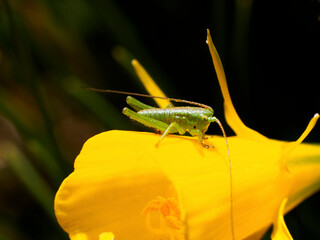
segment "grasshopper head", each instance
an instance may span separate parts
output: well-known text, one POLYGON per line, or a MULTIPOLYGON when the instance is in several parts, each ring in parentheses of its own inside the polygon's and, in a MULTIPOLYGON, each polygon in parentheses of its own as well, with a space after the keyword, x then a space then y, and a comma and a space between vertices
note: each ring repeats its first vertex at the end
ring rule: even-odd
POLYGON ((197 121, 190 127, 189 132, 192 136, 203 136, 207 130, 211 122, 211 119, 213 114, 213 110, 211 109, 204 109, 201 113, 197 118, 197 121))

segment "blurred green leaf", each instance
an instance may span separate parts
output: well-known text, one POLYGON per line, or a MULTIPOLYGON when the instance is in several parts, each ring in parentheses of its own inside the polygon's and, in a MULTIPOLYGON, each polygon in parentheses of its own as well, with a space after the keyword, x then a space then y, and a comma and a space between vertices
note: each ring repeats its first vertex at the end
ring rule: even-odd
POLYGON ((9 142, 1 144, 1 157, 5 159, 8 164, 12 169, 16 175, 22 182, 33 196, 38 202, 46 212, 51 219, 51 220, 55 221, 55 217, 53 209, 54 193, 50 187, 43 178, 33 166, 23 153, 21 152, 15 144, 9 142))
POLYGON ((123 116, 120 109, 116 109, 113 105, 109 103, 102 97, 100 93, 93 92, 85 89, 88 86, 75 77, 69 77, 62 83, 62 87, 64 91, 65 91, 71 96, 76 99, 79 103, 86 107, 87 110, 93 114, 106 126, 110 129, 118 128, 116 127, 120 126, 127 126, 127 120, 123 116))

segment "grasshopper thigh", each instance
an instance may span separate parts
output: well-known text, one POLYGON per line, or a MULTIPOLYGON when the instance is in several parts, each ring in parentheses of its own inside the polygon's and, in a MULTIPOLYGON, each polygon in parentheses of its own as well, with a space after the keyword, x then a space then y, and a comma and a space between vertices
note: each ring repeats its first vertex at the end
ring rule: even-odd
POLYGON ((122 111, 123 113, 131 119, 136 121, 146 126, 147 127, 159 130, 162 132, 165 132, 169 126, 169 125, 165 123, 155 119, 141 115, 135 112, 130 109, 126 108, 125 107, 122 111))
POLYGON ((155 107, 153 107, 148 105, 141 102, 134 98, 130 96, 129 95, 126 99, 126 103, 134 109, 134 110, 138 111, 146 109, 151 109, 155 107))

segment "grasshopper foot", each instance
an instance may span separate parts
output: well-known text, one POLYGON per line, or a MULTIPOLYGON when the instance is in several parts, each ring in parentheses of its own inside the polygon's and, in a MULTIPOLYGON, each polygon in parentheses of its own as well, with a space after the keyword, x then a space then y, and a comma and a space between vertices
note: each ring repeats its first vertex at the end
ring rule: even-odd
POLYGON ((154 129, 155 133, 161 135, 163 134, 163 132, 157 129, 154 129))
POLYGON ((201 142, 201 145, 207 149, 211 148, 209 147, 214 148, 214 145, 210 145, 206 144, 203 142, 201 142))

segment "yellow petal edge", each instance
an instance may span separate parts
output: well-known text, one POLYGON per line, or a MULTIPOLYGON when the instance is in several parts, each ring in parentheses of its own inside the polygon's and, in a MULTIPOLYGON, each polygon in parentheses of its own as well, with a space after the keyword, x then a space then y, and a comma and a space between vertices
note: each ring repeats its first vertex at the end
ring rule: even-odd
POLYGON ((287 198, 283 200, 279 208, 279 210, 275 220, 273 232, 271 236, 272 240, 291 240, 293 239, 284 221, 283 214, 284 216, 284 209, 288 199, 287 198))
POLYGON ((207 42, 212 59, 217 76, 222 93, 224 99, 225 115, 226 120, 228 124, 235 132, 237 136, 241 136, 258 140, 265 140, 265 137, 259 133, 247 127, 242 121, 238 115, 233 105, 228 88, 225 74, 221 60, 215 47, 212 40, 209 29, 207 29, 207 42))

